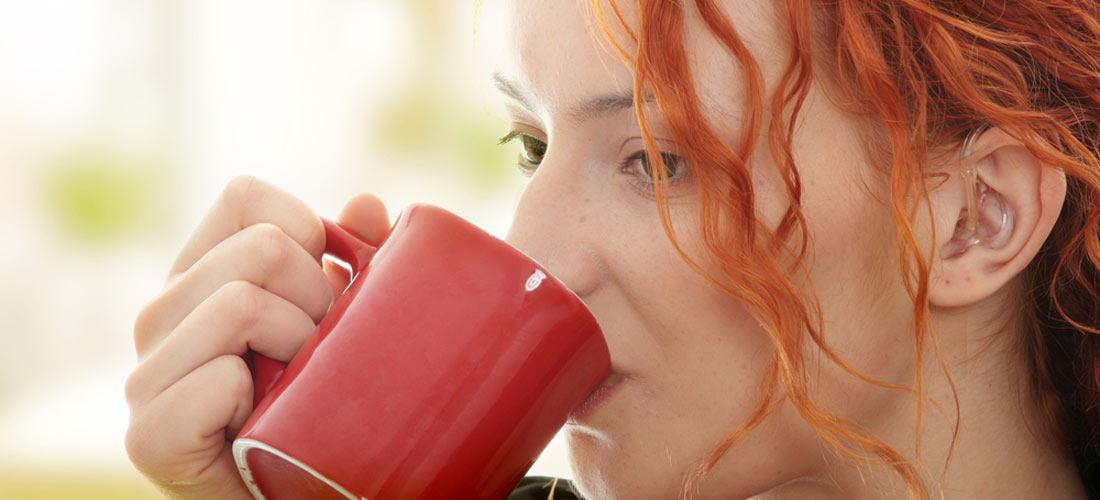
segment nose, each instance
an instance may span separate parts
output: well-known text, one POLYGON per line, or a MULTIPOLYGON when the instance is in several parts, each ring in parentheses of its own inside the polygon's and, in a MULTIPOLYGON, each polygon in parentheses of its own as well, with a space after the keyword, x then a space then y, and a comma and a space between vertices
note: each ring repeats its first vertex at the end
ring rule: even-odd
POLYGON ((538 262, 567 287, 582 298, 595 292, 606 281, 607 269, 599 251, 598 218, 597 208, 582 175, 570 167, 551 165, 545 159, 522 194, 505 240, 538 262))

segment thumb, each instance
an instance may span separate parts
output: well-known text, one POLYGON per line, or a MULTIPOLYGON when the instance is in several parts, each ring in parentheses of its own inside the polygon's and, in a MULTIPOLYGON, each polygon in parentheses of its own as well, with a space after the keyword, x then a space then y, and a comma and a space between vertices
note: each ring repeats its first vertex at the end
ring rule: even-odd
POLYGON ((367 193, 363 193, 352 198, 344 207, 339 216, 338 222, 361 238, 374 245, 378 245, 388 233, 390 228, 390 221, 384 204, 377 196, 367 193))
MULTIPOLYGON (((357 236, 374 245, 380 244, 390 230, 390 221, 384 204, 377 196, 367 193, 363 193, 352 198, 341 211, 337 222, 357 236)), ((335 292, 339 293, 347 287, 349 279, 346 271, 333 263, 326 260, 324 264, 324 270, 335 292)))

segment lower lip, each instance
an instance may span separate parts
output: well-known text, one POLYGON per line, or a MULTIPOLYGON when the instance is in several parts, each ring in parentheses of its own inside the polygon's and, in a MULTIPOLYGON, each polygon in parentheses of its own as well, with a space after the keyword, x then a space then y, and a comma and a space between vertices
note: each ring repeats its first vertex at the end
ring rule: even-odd
POLYGON ((597 388, 576 408, 569 414, 566 424, 580 424, 597 409, 605 404, 618 390, 627 379, 624 378, 609 386, 597 388))

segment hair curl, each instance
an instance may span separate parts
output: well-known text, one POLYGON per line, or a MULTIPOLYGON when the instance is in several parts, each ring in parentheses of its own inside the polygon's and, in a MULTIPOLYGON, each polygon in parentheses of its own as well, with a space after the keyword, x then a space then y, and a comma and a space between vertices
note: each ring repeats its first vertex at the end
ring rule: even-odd
POLYGON ((808 390, 807 360, 800 355, 804 342, 812 341, 832 362, 869 383, 913 392, 918 406, 916 435, 920 435, 921 356, 928 338, 936 346, 928 324, 929 256, 922 253, 912 226, 919 202, 927 201, 925 159, 938 148, 958 146, 968 132, 983 124, 998 126, 1021 141, 1039 160, 1066 172, 1067 196, 1055 227, 1024 275, 1026 344, 1044 426, 1074 454, 1090 490, 1099 484, 1093 465, 1100 449, 1100 128, 1100 4, 1092 0, 881 1, 863 0, 788 0, 775 3, 785 17, 790 43, 787 66, 769 96, 759 66, 715 0, 638 0, 637 26, 628 23, 616 0, 591 0, 594 17, 604 36, 634 69, 635 107, 649 154, 658 164, 653 170, 662 225, 685 260, 712 282, 743 302, 775 343, 776 352, 762 383, 756 407, 685 480, 682 498, 692 498, 694 488, 739 438, 754 428, 785 398, 817 434, 839 451, 860 461, 892 467, 900 475, 913 499, 930 496, 909 459, 856 423, 844 420, 818 405, 808 390), (903 282, 913 302, 916 369, 914 387, 899 387, 866 377, 846 364, 823 341, 820 308, 815 292, 795 286, 795 272, 809 275, 802 264, 807 242, 806 223, 800 205, 802 187, 791 150, 794 127, 816 71, 831 88, 841 89, 854 111, 877 121, 890 181, 890 200, 903 282), (740 67, 745 111, 744 123, 732 149, 706 123, 692 79, 690 60, 683 43, 686 2, 696 10, 707 28, 740 67), (700 200, 700 230, 707 252, 721 263, 721 276, 709 276, 678 246, 664 195, 667 175, 641 107, 642 94, 652 94, 681 155, 693 166, 700 200), (774 231, 754 218, 754 195, 747 163, 763 131, 791 203, 774 231), (622 29, 631 44, 615 39, 613 26, 622 29))

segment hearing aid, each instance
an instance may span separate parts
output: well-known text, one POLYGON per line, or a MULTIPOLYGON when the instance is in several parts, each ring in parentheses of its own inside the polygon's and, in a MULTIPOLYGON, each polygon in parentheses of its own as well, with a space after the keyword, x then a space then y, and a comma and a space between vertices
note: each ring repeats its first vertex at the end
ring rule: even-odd
POLYGON ((967 204, 957 223, 953 237, 944 247, 940 254, 942 258, 947 259, 963 254, 968 248, 977 245, 992 249, 1001 248, 1006 244, 1014 228, 1014 211, 1005 198, 1000 193, 991 190, 977 175, 977 158, 973 156, 972 148, 974 143, 987 128, 984 124, 972 131, 964 141, 962 155, 963 171, 962 175, 967 192, 967 204))

